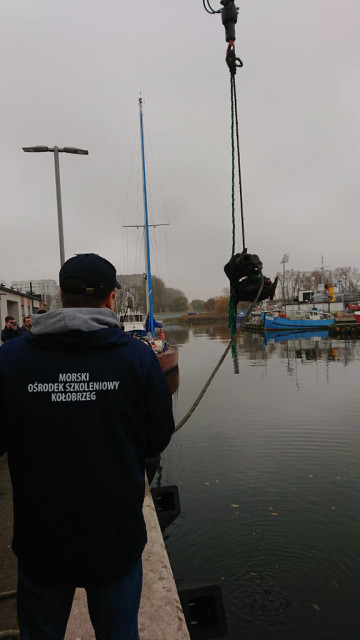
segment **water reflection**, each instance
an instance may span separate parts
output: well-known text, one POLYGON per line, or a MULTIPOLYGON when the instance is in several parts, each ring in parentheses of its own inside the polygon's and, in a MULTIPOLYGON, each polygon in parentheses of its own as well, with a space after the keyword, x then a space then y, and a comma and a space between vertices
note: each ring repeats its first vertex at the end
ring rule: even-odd
POLYGON ((308 341, 318 343, 318 338, 327 338, 329 334, 328 330, 321 331, 303 331, 305 332, 295 331, 291 332, 283 331, 275 332, 277 331, 265 331, 264 334, 263 343, 264 345, 276 343, 282 343, 294 340, 304 339, 308 341))
POLYGON ((177 325, 165 325, 165 330, 166 336, 170 341, 174 341, 177 346, 182 345, 189 341, 190 335, 190 328, 177 325))
POLYGON ((169 338, 174 340, 178 344, 185 344, 190 340, 192 336, 206 336, 212 339, 220 339, 226 342, 230 337, 230 332, 227 326, 222 323, 209 325, 195 325, 190 327, 181 325, 166 325, 166 334, 169 338))
MULTIPOLYGON (((237 339, 237 375, 234 375, 234 361, 229 354, 188 423, 176 435, 161 459, 161 472, 154 481, 160 485, 175 484, 179 487, 182 513, 166 531, 166 543, 176 580, 188 584, 218 584, 222 588, 228 624, 227 640, 358 640, 360 625, 360 510, 360 433, 358 419, 358 381, 360 374, 360 342, 319 336, 296 336, 265 342, 262 334, 243 333, 237 339)), ((174 411, 183 417, 229 343, 228 329, 216 326, 189 328, 180 353, 181 385, 174 397, 174 411)))
MULTIPOLYGON (((239 374, 240 370, 239 359, 239 352, 251 359, 253 366, 264 366, 270 358, 280 356, 287 360, 287 373, 296 375, 295 360, 302 362, 324 360, 328 362, 342 362, 345 366, 359 357, 359 339, 352 337, 340 340, 338 336, 329 337, 328 330, 319 331, 313 331, 296 332, 277 332, 271 331, 254 333, 245 331, 239 332, 237 339, 231 354, 234 374, 239 374)), ((190 327, 184 327, 177 325, 170 326, 171 337, 180 348, 188 343, 194 338, 207 338, 212 341, 221 342, 225 350, 231 338, 229 328, 223 324, 216 324, 207 326, 197 325, 190 327)), ((218 363, 214 359, 213 368, 218 363)), ((173 385, 173 393, 177 386, 173 385)))

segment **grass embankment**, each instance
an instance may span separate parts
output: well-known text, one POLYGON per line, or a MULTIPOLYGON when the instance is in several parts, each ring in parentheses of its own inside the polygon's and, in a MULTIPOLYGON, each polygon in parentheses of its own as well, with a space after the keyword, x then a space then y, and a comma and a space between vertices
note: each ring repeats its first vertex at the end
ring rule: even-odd
POLYGON ((181 315, 178 319, 179 324, 183 324, 190 325, 199 324, 228 323, 228 313, 221 313, 209 312, 207 313, 200 313, 189 315, 181 315))

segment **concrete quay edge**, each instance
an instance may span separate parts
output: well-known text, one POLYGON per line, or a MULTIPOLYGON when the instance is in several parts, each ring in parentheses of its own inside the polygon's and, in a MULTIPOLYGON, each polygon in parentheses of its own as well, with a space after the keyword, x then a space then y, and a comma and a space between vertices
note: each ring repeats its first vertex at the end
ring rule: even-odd
MULTIPOLYGON (((165 545, 148 483, 146 481, 146 487, 143 511, 147 529, 148 541, 143 553, 143 587, 139 615, 139 634, 141 640, 191 640, 187 627, 165 545)), ((95 640, 95 634, 89 617, 86 598, 86 593, 84 589, 77 589, 75 595, 71 612, 64 640, 95 640)))

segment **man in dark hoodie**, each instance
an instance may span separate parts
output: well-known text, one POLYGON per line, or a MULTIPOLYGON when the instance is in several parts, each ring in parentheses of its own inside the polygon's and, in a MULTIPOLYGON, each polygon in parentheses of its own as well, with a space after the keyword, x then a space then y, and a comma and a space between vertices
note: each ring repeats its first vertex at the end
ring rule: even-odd
POLYGON ((32 332, 16 340, 9 340, 0 348, 0 404, 2 411, 0 430, 0 454, 7 451, 14 496, 14 528, 13 549, 18 558, 19 573, 18 592, 18 616, 22 640, 63 640, 76 586, 87 590, 89 611, 98 640, 138 640, 137 618, 142 582, 141 555, 146 542, 146 531, 142 511, 145 484, 144 469, 145 457, 156 457, 167 445, 174 430, 171 396, 156 357, 151 348, 122 331, 113 309, 117 284, 115 267, 96 254, 82 254, 69 259, 60 270, 60 284, 63 309, 32 317, 32 332))
POLYGON ((5 317, 5 326, 1 333, 1 341, 4 342, 10 339, 20 337, 23 333, 21 328, 17 324, 14 317, 10 315, 5 317))

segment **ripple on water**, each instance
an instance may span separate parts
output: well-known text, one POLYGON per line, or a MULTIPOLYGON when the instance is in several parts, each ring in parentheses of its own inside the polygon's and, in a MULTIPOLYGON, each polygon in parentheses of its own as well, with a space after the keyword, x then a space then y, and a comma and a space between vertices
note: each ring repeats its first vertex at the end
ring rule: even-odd
MULTIPOLYGON (((337 344, 337 361, 303 363, 288 349, 289 363, 293 366, 291 378, 281 348, 268 349, 266 362, 250 336, 239 348, 240 374, 234 375, 231 361, 225 362, 198 408, 164 455, 168 484, 179 484, 182 514, 166 532, 168 548, 176 579, 181 578, 188 583, 217 584, 222 588, 228 626, 227 640, 360 640, 360 475, 359 471, 360 437, 358 414, 358 381, 360 373, 360 350, 345 344, 337 344)), ((209 371, 218 354, 213 351, 214 341, 206 341, 204 354, 195 353, 191 374, 183 376, 179 394, 178 411, 181 416, 193 401, 207 376, 203 365, 209 360, 209 371)))

